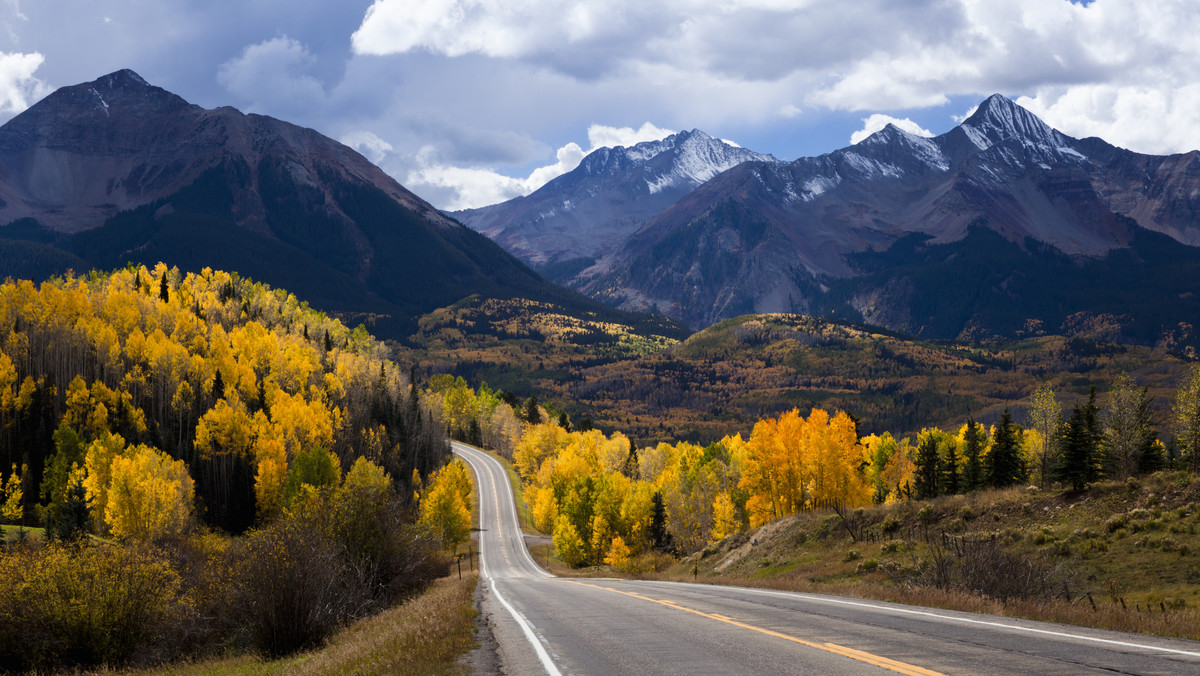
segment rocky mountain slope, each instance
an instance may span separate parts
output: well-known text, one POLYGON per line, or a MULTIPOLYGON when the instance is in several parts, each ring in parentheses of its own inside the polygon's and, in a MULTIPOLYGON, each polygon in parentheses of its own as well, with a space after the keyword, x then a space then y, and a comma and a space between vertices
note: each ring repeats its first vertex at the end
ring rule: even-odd
POLYGON ((629 147, 600 148, 586 156, 577 168, 553 180, 531 194, 496 205, 451 213, 461 222, 486 235, 525 262, 536 267, 555 280, 570 284, 574 273, 617 249, 630 235, 695 188, 725 170, 746 161, 777 162, 772 156, 756 153, 712 137, 699 130, 679 132, 659 141, 645 142, 629 147))
POLYGON ((928 337, 949 338, 995 333, 1011 335, 1030 326, 1056 330, 1075 314, 1110 315, 1121 333, 1149 343, 1159 339, 1197 311, 1195 276, 1200 259, 1200 163, 1195 152, 1161 158, 1119 149, 1099 139, 1074 139, 1059 132, 999 94, 984 101, 963 124, 936 138, 917 137, 891 125, 852 147, 790 163, 747 162, 716 176, 650 222, 615 253, 583 272, 581 288, 594 296, 630 309, 655 307, 698 328, 746 312, 803 312, 863 321, 928 337))
POLYGON ((574 303, 579 299, 548 283, 489 240, 441 214, 353 150, 314 131, 260 115, 247 115, 227 106, 208 111, 147 82, 130 70, 122 70, 91 82, 59 89, 0 128, 0 275, 41 278, 67 269, 115 268, 131 261, 154 263, 158 259, 191 271, 207 266, 231 270, 289 290, 323 310, 376 318, 376 331, 389 336, 407 335, 414 317, 473 294, 504 298, 518 296, 574 303))

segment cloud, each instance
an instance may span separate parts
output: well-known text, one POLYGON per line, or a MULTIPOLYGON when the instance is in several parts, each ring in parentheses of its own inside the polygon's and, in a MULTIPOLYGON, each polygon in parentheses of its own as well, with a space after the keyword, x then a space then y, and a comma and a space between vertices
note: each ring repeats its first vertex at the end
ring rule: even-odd
POLYGON ((659 140, 671 135, 674 131, 657 127, 649 122, 646 122, 636 130, 630 127, 613 127, 596 124, 590 125, 587 133, 591 148, 588 153, 602 147, 615 147, 620 146, 629 147, 642 142, 659 140))
POLYGON ((51 88, 33 75, 44 61, 43 54, 36 53, 0 53, 0 116, 8 117, 23 112, 32 103, 50 93, 51 88))
POLYGON ((1200 149, 1200 84, 1189 84, 1169 89, 1135 85, 1098 84, 1043 91, 1032 97, 1019 97, 1016 102, 1036 114, 1052 126, 1070 135, 1078 137, 1097 136, 1115 145, 1148 154, 1169 154, 1200 149))
POLYGON ((404 185, 419 192, 428 200, 447 210, 457 210, 486 206, 531 193, 552 180, 576 168, 586 155, 602 147, 632 146, 642 142, 662 139, 674 133, 647 122, 636 129, 629 127, 616 127, 594 124, 588 127, 587 134, 591 148, 585 152, 578 144, 571 142, 557 149, 555 163, 536 168, 525 178, 509 177, 487 167, 457 167, 443 162, 438 150, 432 145, 425 146, 417 156, 418 167, 408 172, 404 185))
POLYGON ((269 110, 276 115, 299 111, 324 104, 327 98, 322 82, 307 72, 315 65, 315 57, 298 41, 285 35, 245 47, 240 56, 220 65, 217 72, 217 80, 226 90, 248 102, 247 110, 255 112, 269 110))
POLYGON ((863 119, 864 128, 853 133, 850 138, 850 144, 856 144, 864 140, 873 134, 883 129, 889 124, 893 125, 908 133, 919 136, 928 137, 935 136, 932 132, 921 127, 915 122, 907 118, 899 118, 877 113, 863 119))
POLYGON ((358 130, 344 135, 339 139, 341 143, 355 149, 369 159, 372 163, 379 164, 390 153, 394 151, 394 147, 389 143, 370 131, 358 130))

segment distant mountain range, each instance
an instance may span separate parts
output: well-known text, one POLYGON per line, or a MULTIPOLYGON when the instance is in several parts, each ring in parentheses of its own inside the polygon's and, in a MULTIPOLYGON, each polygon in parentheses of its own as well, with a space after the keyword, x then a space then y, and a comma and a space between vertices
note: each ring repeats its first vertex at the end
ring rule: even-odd
POLYGON ((601 148, 589 154, 574 170, 558 177, 531 194, 496 205, 450 213, 454 218, 493 239, 514 255, 556 281, 565 282, 603 256, 614 253, 628 237, 701 184, 725 170, 747 161, 778 162, 775 158, 739 147, 696 130, 676 133, 661 140, 641 143, 628 147, 601 148))
POLYGON ((261 115, 247 115, 228 107, 206 110, 147 82, 130 70, 121 70, 88 83, 61 88, 0 127, 0 275, 38 279, 70 269, 113 268, 131 261, 151 263, 161 260, 189 271, 207 266, 234 271, 291 291, 317 308, 345 315, 373 318, 375 330, 390 337, 402 337, 415 328, 415 317, 474 294, 497 298, 524 297, 602 312, 604 307, 549 283, 486 238, 441 214, 353 150, 314 131, 261 115))
MULTIPOLYGON (((685 194, 618 245, 608 242, 595 263, 569 271, 567 282, 597 298, 628 309, 656 309, 698 328, 748 312, 799 312, 870 323, 925 337, 945 339, 1067 331, 1089 331, 1142 342, 1186 340, 1200 308, 1200 180, 1197 152, 1158 158, 1123 150, 1096 138, 1075 139, 1057 131, 1004 96, 989 97, 960 125, 936 138, 917 137, 891 125, 857 144, 825 155, 791 162, 752 160, 735 165, 685 194)), ((580 239, 573 226, 611 234, 611 223, 577 224, 550 214, 541 220, 540 229, 580 239)), ((527 221, 497 218, 486 229, 490 234, 528 228, 527 221)), ((563 195, 550 184, 522 200, 549 204, 563 195)), ((518 200, 481 211, 500 216, 518 200)), ((625 204, 614 202, 611 220, 620 221, 625 204)), ((596 178, 595 194, 604 195, 610 184, 596 178)), ((539 254, 523 248, 517 254, 536 261, 539 254)), ((616 174, 613 183, 630 182, 628 175, 616 174)))

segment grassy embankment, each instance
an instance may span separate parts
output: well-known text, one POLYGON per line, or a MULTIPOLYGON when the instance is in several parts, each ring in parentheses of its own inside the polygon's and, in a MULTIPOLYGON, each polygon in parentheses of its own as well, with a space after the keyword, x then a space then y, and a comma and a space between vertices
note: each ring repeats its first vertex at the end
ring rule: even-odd
MULTIPOLYGON (((178 674, 190 676, 301 674, 305 675, 376 674, 469 674, 471 669, 462 662, 462 657, 477 645, 475 634, 477 612, 474 606, 474 594, 478 580, 478 544, 473 540, 458 546, 461 564, 452 568, 451 575, 435 582, 430 588, 407 602, 349 626, 334 635, 322 649, 276 660, 266 660, 254 655, 238 655, 211 659, 188 664, 175 664, 150 670, 125 672, 131 674, 178 674)), ((473 523, 479 523, 477 488, 472 486, 473 523)))
MULTIPOLYGON (((1182 472, 1165 472, 1141 479, 1097 484, 1081 495, 1064 491, 1018 488, 866 508, 841 517, 827 509, 790 516, 731 537, 658 573, 642 573, 637 577, 834 594, 1116 630, 1200 640, 1200 477, 1182 472)), ((558 564, 550 572, 568 575, 614 575, 607 567, 571 571, 558 564)))
POLYGON ((476 612, 472 606, 477 577, 472 573, 439 580, 423 593, 407 602, 352 625, 335 634, 324 648, 279 660, 264 660, 254 656, 244 655, 213 659, 191 664, 175 664, 155 670, 126 672, 132 674, 180 674, 186 676, 217 676, 229 674, 265 675, 274 674, 335 675, 350 674, 467 674, 470 670, 459 662, 461 656, 473 648, 476 612))

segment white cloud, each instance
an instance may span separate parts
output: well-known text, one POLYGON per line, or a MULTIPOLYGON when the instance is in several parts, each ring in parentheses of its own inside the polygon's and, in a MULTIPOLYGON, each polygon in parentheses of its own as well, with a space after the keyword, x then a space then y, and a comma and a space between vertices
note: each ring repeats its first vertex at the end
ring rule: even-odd
POLYGON ((302 43, 285 35, 246 47, 240 56, 225 62, 218 68, 217 81, 229 92, 249 102, 248 111, 269 110, 278 115, 299 111, 322 104, 327 100, 322 83, 308 72, 315 64, 315 58, 302 43))
POLYGON ((597 124, 590 125, 587 132, 591 148, 585 152, 577 143, 570 142, 556 150, 556 163, 536 168, 526 178, 513 178, 486 167, 459 167, 440 162, 434 146, 425 146, 417 155, 418 168, 409 171, 404 184, 422 194, 440 207, 449 210, 457 210, 486 206, 531 193, 555 178, 576 168, 585 156, 602 147, 631 146, 642 142, 662 139, 674 133, 647 122, 638 128, 609 126, 597 124), (430 188, 434 192, 425 192, 421 188, 430 188))
POLYGON ((51 88, 33 75, 44 61, 43 54, 36 53, 0 53, 0 115, 7 116, 21 113, 32 103, 50 93, 51 88))
POLYGON ((1017 102, 1059 130, 1076 137, 1097 136, 1115 145, 1148 154, 1169 154, 1200 149, 1200 84, 1189 84, 1169 89, 1135 85, 1098 84, 1043 91, 1032 97, 1018 97, 1017 102))
POLYGON ((863 129, 854 132, 849 139, 852 145, 861 142, 871 135, 885 128, 888 124, 892 124, 904 131, 918 136, 929 137, 935 136, 932 132, 921 127, 915 122, 907 118, 898 118, 877 113, 863 119, 864 125, 863 129))
POLYGON ((360 152, 372 162, 378 165, 390 153, 394 151, 394 147, 389 143, 372 132, 364 130, 358 130, 344 135, 340 138, 340 142, 360 152))
POLYGON ((630 127, 613 127, 596 124, 590 125, 587 133, 591 148, 588 153, 602 147, 632 146, 642 142, 659 140, 671 135, 674 131, 657 127, 649 122, 645 122, 638 130, 630 127))

